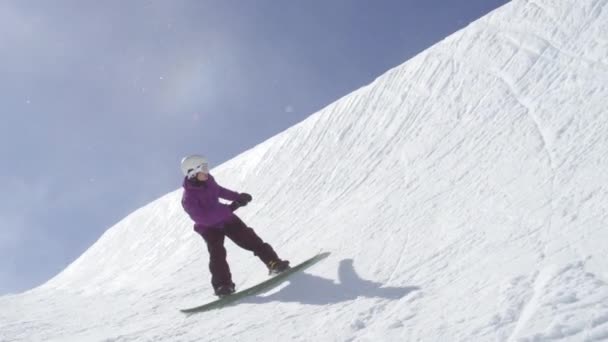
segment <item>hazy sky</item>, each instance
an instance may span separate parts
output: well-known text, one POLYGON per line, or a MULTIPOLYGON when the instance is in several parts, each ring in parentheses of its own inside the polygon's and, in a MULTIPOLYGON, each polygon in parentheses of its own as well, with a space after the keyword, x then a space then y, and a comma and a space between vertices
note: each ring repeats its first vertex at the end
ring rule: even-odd
POLYGON ((339 98, 367 84, 375 78, 507 1, 489 0, 444 1, 434 0, 313 0, 301 1, 261 0, 176 0, 172 1, 6 0, 0 2, 0 97, 2 101, 0 133, 0 294, 21 291, 41 284, 67 266, 99 238, 103 232, 132 211, 181 186, 180 157, 193 152, 207 155, 213 165, 220 164, 296 123, 339 98))

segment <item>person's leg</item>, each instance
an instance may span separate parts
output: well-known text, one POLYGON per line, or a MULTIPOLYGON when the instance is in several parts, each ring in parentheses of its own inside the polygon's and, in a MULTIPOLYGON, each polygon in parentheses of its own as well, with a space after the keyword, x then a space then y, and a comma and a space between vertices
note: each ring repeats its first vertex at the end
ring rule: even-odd
POLYGON ((217 229, 208 229, 201 234, 206 243, 209 254, 209 267, 212 277, 211 282, 214 289, 216 289, 222 285, 233 285, 229 266, 226 259, 226 250, 224 246, 224 231, 217 229))
POLYGON ((263 241, 255 232, 252 228, 246 226, 246 224, 236 216, 234 216, 224 227, 226 236, 230 238, 237 245, 242 248, 253 252, 264 264, 269 265, 271 262, 280 260, 277 254, 271 246, 263 241))

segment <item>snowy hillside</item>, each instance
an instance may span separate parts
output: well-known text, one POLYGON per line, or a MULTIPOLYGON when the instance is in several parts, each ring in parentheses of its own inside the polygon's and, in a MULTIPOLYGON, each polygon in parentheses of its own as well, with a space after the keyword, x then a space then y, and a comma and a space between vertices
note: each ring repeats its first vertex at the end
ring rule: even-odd
MULTIPOLYGON (((608 0, 516 0, 479 20, 402 65, 387 72, 371 84, 339 100, 295 126, 211 171, 223 186, 253 194, 255 200, 238 214, 283 256, 296 263, 323 249, 333 255, 266 296, 253 297, 224 310, 186 317, 177 310, 212 300, 205 246, 179 205, 180 189, 134 212, 108 231, 85 254, 47 284, 26 293, 0 297, 0 341, 426 341, 608 341, 608 49, 608 0)), ((265 268, 254 256, 226 242, 235 282, 241 289, 267 278, 265 268)))

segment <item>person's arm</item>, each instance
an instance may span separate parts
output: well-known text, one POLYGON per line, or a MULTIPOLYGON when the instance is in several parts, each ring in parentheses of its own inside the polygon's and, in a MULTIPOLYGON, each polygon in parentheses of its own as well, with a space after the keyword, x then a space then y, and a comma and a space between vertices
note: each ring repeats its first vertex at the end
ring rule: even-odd
POLYGON ((240 198, 240 194, 231 190, 230 190, 218 185, 220 191, 219 192, 219 196, 224 199, 231 201, 236 201, 240 198))
POLYGON ((214 178, 210 177, 210 178, 217 186, 219 190, 219 197, 230 201, 238 201, 240 198, 240 194, 236 192, 223 187, 216 182, 214 178))

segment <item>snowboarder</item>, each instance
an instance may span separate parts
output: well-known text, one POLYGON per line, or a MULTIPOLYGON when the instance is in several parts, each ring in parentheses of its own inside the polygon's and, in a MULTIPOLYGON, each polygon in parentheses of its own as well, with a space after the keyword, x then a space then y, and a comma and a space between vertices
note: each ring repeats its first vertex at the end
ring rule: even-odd
POLYGON ((182 203, 183 208, 194 222, 194 230, 202 236, 206 243, 209 254, 209 268, 212 276, 211 283, 217 296, 222 297, 235 292, 235 287, 226 258, 226 250, 224 246, 224 238, 228 237, 241 248, 251 251, 268 267, 270 274, 279 273, 289 268, 289 261, 281 260, 271 246, 263 241, 259 236, 238 217, 232 212, 242 206, 246 206, 252 199, 251 194, 234 192, 219 185, 209 172, 208 163, 204 157, 197 155, 190 155, 182 159, 181 168, 184 175, 182 203), (220 198, 233 202, 229 204, 220 203, 220 198))

